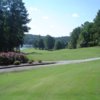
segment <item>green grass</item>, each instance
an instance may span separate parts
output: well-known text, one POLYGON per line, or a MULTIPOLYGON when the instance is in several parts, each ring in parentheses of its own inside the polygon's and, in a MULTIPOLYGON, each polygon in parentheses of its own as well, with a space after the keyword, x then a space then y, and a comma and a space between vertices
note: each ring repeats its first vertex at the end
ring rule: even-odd
POLYGON ((100 60, 96 61, 84 63, 76 64, 65 65, 59 66, 55 66, 44 68, 40 68, 33 70, 29 71, 17 72, 0 74, 0 100, 100 100, 100 60))
POLYGON ((87 48, 73 49, 66 49, 54 51, 39 50, 31 49, 26 49, 22 51, 26 53, 32 53, 28 55, 29 60, 30 59, 38 60, 42 59, 40 60, 44 60, 48 61, 46 60, 50 61, 63 60, 81 59, 82 59, 94 57, 100 57, 100 47, 90 47, 92 48, 87 48))

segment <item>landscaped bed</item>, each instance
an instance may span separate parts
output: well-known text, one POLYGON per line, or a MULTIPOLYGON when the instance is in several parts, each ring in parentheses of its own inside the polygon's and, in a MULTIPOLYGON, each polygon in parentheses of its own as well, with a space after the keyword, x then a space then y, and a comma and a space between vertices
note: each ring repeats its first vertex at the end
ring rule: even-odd
POLYGON ((48 61, 44 62, 41 60, 33 61, 35 60, 29 60, 25 55, 21 53, 11 52, 3 52, 1 53, 0 54, 0 69, 4 69, 8 68, 19 67, 30 66, 41 65, 52 64, 55 62, 46 62, 48 61))
POLYGON ((23 54, 22 53, 10 52, 1 52, 0 55, 0 65, 3 65, 1 66, 6 65, 14 65, 12 64, 17 65, 24 63, 27 63, 28 62, 28 58, 23 54))

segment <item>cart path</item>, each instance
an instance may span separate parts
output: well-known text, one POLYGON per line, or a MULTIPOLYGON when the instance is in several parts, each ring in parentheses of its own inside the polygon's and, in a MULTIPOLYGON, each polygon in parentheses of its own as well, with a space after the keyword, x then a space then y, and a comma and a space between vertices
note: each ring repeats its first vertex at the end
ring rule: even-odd
POLYGON ((58 65, 62 65, 71 64, 80 63, 87 62, 91 61, 100 60, 100 57, 98 57, 96 58, 83 59, 79 60, 71 60, 59 61, 55 61, 55 63, 54 64, 44 65, 39 65, 31 66, 17 67, 12 68, 0 69, 0 73, 11 72, 21 71, 25 70, 34 69, 42 67, 52 67, 58 65))

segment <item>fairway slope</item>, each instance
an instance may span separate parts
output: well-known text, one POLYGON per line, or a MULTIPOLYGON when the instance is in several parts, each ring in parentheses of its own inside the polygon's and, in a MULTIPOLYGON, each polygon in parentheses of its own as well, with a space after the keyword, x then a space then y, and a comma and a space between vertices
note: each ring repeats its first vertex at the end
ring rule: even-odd
POLYGON ((41 68, 29 71, 19 72, 0 74, 0 99, 3 100, 100 100, 100 60, 97 61, 87 62, 83 63, 66 65, 61 65, 53 67, 54 66, 50 67, 41 68))
POLYGON ((72 49, 66 49, 53 51, 39 50, 31 48, 32 49, 24 49, 22 52, 26 53, 28 58, 31 59, 36 60, 40 60, 40 59, 44 61, 56 61, 67 60, 71 60, 82 59, 93 58, 100 57, 100 47, 89 47, 91 48, 86 48, 72 49))

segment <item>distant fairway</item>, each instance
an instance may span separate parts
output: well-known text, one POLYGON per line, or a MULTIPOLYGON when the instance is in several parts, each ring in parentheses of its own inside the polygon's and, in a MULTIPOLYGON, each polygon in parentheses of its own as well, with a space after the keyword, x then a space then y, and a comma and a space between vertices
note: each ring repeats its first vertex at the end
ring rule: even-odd
POLYGON ((0 74, 0 100, 100 100, 100 60, 96 61, 84 63, 76 64, 65 65, 59 66, 55 66, 44 68, 40 68, 33 70, 29 71, 19 72, 10 73, 0 74))
POLYGON ((29 53, 31 53, 27 55, 29 59, 40 60, 40 59, 43 60, 50 61, 65 60, 79 59, 90 58, 96 57, 100 57, 100 47, 93 47, 89 48, 85 48, 73 49, 66 49, 54 51, 39 50, 31 49, 26 49, 21 52, 29 53))

